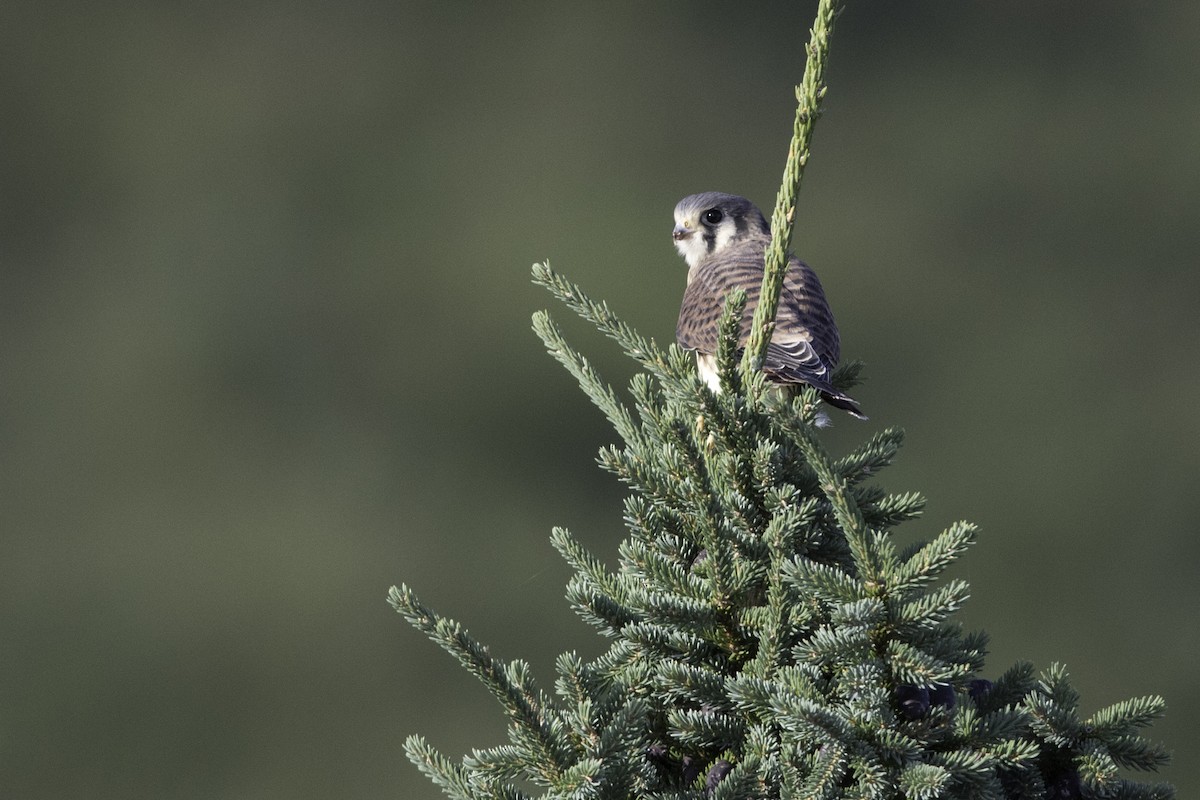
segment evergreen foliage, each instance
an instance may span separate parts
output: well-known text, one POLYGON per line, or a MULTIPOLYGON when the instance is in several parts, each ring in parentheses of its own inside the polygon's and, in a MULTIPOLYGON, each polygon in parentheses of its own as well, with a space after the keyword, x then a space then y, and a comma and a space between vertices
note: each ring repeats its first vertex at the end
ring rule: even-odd
MULTIPOLYGON (((832 459, 816 437, 817 394, 807 388, 792 398, 770 391, 758 375, 742 390, 735 334, 745 297, 730 297, 723 320, 722 393, 715 394, 696 376, 690 357, 675 345, 661 350, 546 265, 534 266, 534 279, 615 341, 644 368, 631 382, 629 406, 564 339, 548 313, 535 314, 534 330, 616 428, 623 444, 601 449, 599 463, 630 487, 624 514, 630 537, 620 545, 618 566, 611 570, 563 529, 554 529, 552 543, 575 570, 566 594, 579 615, 613 641, 607 652, 590 663, 569 652, 558 659, 554 694, 539 689, 523 661, 498 661, 456 623, 431 612, 404 586, 391 590, 391 604, 487 685, 510 716, 510 744, 473 753, 456 765, 416 736, 406 742, 407 755, 452 798, 720 798, 977 798, 984 800, 1075 798, 1171 798, 1171 786, 1128 781, 1119 770, 1153 770, 1168 760, 1164 750, 1136 733, 1164 711, 1161 697, 1134 698, 1080 720, 1077 696, 1059 665, 1038 676, 1029 664, 1018 664, 992 682, 977 677, 984 668, 986 636, 964 631, 951 619, 969 595, 966 583, 941 577, 975 540, 976 527, 960 521, 921 545, 898 551, 890 531, 923 511, 919 494, 888 494, 867 481, 894 458, 903 437, 898 429, 883 430, 846 457, 832 459)), ((846 388, 859 368, 850 364, 836 378, 846 388)))
MULTIPOLYGON (((900 429, 880 431, 848 455, 834 460, 817 438, 818 393, 808 388, 791 393, 773 391, 758 368, 771 331, 812 128, 820 113, 829 38, 840 2, 819 0, 784 179, 772 220, 773 237, 750 341, 741 349, 737 337, 747 298, 739 291, 726 298, 717 360, 723 391, 715 394, 697 375, 690 355, 674 345, 662 350, 545 264, 534 265, 534 280, 613 340, 641 366, 625 401, 566 340, 547 312, 534 315, 533 329, 612 424, 623 443, 600 449, 599 463, 630 487, 624 516, 629 533, 612 570, 562 528, 554 530, 550 541, 575 570, 566 594, 577 613, 612 642, 593 662, 567 652, 557 659, 554 693, 538 688, 525 662, 497 660, 457 623, 426 608, 407 586, 393 587, 388 600, 407 620, 444 648, 493 692, 509 717, 509 744, 474 752, 456 765, 416 735, 406 741, 407 756, 450 797, 459 800, 589 799, 722 800, 1067 800, 1074 798, 1165 800, 1175 796, 1171 786, 1127 780, 1120 770, 1153 770, 1167 761, 1166 751, 1137 734, 1165 709, 1159 696, 1130 699, 1080 720, 1076 693, 1058 664, 1041 674, 1020 662, 991 682, 983 678, 986 635, 964 631, 952 618, 968 597, 968 585, 942 576, 975 540, 976 527, 961 521, 920 545, 898 550, 891 535, 895 526, 920 516, 925 499, 916 493, 889 494, 868 481, 894 459, 903 438, 900 429)), ((833 375, 838 388, 853 386, 861 366, 851 362, 833 375)))

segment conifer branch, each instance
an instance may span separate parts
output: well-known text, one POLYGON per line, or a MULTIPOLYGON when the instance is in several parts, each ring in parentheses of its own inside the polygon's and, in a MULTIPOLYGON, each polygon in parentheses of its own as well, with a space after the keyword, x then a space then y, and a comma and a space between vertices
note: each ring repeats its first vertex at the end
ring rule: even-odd
POLYGON ((718 326, 717 372, 723 389, 726 393, 734 395, 740 394, 742 387, 741 375, 738 370, 738 354, 741 322, 747 300, 745 289, 736 288, 726 296, 722 314, 718 326))
POLYGON ((1164 714, 1166 706, 1165 701, 1160 696, 1148 696, 1128 700, 1107 707, 1097 712, 1087 721, 1087 725, 1098 735, 1128 736, 1133 734, 1137 728, 1144 727, 1164 714))
POLYGON ((618 343, 628 355, 670 386, 671 378, 680 379, 693 373, 684 352, 674 345, 665 353, 651 340, 644 338, 609 309, 606 303, 594 301, 576 285, 551 269, 548 263, 539 263, 532 266, 533 281, 546 288, 573 311, 594 325, 604 334, 618 343))
MULTIPOLYGON (((443 789, 448 796, 454 800, 478 800, 479 796, 474 790, 465 769, 452 763, 433 748, 426 743, 423 737, 414 735, 407 738, 404 747, 407 756, 418 768, 443 789)), ((513 800, 517 800, 521 795, 513 795, 513 800)))
POLYGON ((797 199, 805 167, 809 157, 813 129, 822 112, 821 106, 827 90, 826 79, 830 38, 837 17, 843 5, 842 0, 820 0, 814 24, 810 31, 805 68, 801 84, 796 87, 797 109, 783 177, 771 220, 772 239, 765 256, 765 267, 759 302, 754 313, 750 336, 742 361, 742 371, 747 377, 761 371, 774 328, 774 321, 787 267, 787 254, 792 240, 796 217, 797 199))
POLYGON ((873 547, 872 534, 863 517, 861 510, 847 486, 846 480, 836 473, 831 457, 817 438, 814 427, 808 424, 796 425, 792 419, 784 417, 781 421, 794 437, 809 466, 815 473, 821 490, 827 498, 854 557, 859 574, 871 582, 876 582, 881 578, 879 561, 873 547))
POLYGON ((621 436, 632 446, 641 445, 641 437, 628 410, 620 401, 613 390, 604 382, 585 358, 566 343, 561 331, 546 311, 533 314, 533 327, 552 356, 567 368, 593 402, 607 417, 621 436))
POLYGON ((486 647, 475 640, 456 622, 438 615, 420 602, 406 585, 391 587, 388 598, 392 606, 412 624, 453 655, 492 692, 507 710, 523 746, 529 749, 548 780, 552 780, 570 765, 569 747, 558 731, 558 722, 544 695, 536 687, 525 663, 517 661, 507 665, 490 656, 486 647))

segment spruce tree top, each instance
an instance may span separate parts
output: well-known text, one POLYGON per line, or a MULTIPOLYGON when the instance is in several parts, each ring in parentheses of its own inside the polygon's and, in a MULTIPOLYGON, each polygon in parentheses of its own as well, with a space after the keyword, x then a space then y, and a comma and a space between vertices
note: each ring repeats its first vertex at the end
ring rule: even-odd
MULTIPOLYGON (((785 177, 772 221, 774 235, 750 343, 741 354, 737 341, 746 295, 734 291, 725 302, 717 361, 723 392, 715 393, 697 377, 691 358, 675 345, 661 349, 545 264, 534 265, 534 280, 620 345, 641 367, 624 399, 571 347, 547 312, 534 315, 534 330, 613 425, 621 443, 601 449, 599 463, 629 487, 624 519, 629 532, 614 568, 587 551, 565 529, 555 529, 550 540, 575 570, 566 594, 574 609, 611 643, 605 653, 591 662, 567 652, 557 659, 554 692, 538 687, 524 661, 500 661, 456 623, 426 608, 407 586, 393 587, 388 599, 406 619, 451 653, 495 694, 510 719, 509 744, 478 750, 455 764, 415 735, 405 742, 408 755, 450 798, 661 798, 819 798, 1033 800, 1065 798, 1172 798, 1171 786, 1133 781, 1123 770, 1153 770, 1168 760, 1164 749, 1137 734, 1165 709, 1159 696, 1128 699, 1081 720, 1078 697, 1060 665, 1039 673, 1023 662, 985 679, 986 635, 964 631, 952 618, 968 597, 968 584, 942 575, 975 541, 976 527, 961 521, 921 544, 899 550, 892 529, 922 514, 922 496, 887 493, 871 481, 896 455, 903 435, 895 428, 876 433, 845 457, 832 458, 814 426, 820 396, 809 388, 787 398, 772 391, 760 372, 795 217, 795 199, 824 88, 828 40, 840 4, 823 0, 814 24, 785 177)), ((852 386, 861 367, 853 362, 835 373, 834 386, 852 386)))

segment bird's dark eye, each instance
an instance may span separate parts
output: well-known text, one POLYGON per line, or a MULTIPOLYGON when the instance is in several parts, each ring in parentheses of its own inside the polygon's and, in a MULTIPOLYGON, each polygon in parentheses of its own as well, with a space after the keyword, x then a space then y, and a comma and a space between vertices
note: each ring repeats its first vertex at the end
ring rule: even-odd
POLYGON ((705 223, 709 225, 716 225, 720 223, 724 217, 723 213, 720 209, 714 208, 708 210, 703 213, 702 218, 705 223))

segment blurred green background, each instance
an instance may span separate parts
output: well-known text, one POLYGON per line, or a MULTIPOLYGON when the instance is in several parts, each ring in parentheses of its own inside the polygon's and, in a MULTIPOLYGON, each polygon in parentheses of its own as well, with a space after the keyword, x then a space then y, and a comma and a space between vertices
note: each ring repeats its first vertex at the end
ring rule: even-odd
MULTIPOLYGON (((528 329, 529 314, 553 301, 528 281, 529 264, 546 258, 645 333, 670 341, 685 271, 668 238, 677 198, 710 188, 744 194, 769 209, 781 174, 814 3, 425 4, 399 3, 54 4, 11 0, 0 7, 0 512, 4 545, 0 568, 0 796, 16 798, 439 798, 401 753, 402 737, 418 731, 451 756, 503 741, 504 719, 487 692, 385 605, 387 586, 404 581, 507 658, 527 657, 546 681, 558 652, 599 653, 603 645, 561 599, 568 570, 546 542, 551 525, 564 524, 610 562, 621 537, 621 488, 592 461, 613 433, 528 329)), ((1165 774, 1186 798, 1200 792, 1197 763, 1200 467, 1200 269, 1200 3, 1022 2, 851 3, 834 36, 830 95, 803 190, 797 250, 819 270, 839 319, 846 357, 865 359, 868 382, 856 392, 872 421, 839 420, 826 442, 840 454, 883 425, 905 426, 909 444, 881 483, 930 497, 929 513, 907 535, 928 536, 963 516, 983 525, 982 540, 957 571, 974 586, 965 621, 992 633, 991 675, 1021 659, 1068 664, 1088 712, 1133 695, 1163 693, 1171 710, 1149 733, 1177 752, 1165 774)), ((611 343, 551 305, 573 339, 614 382, 632 371, 611 343)))

